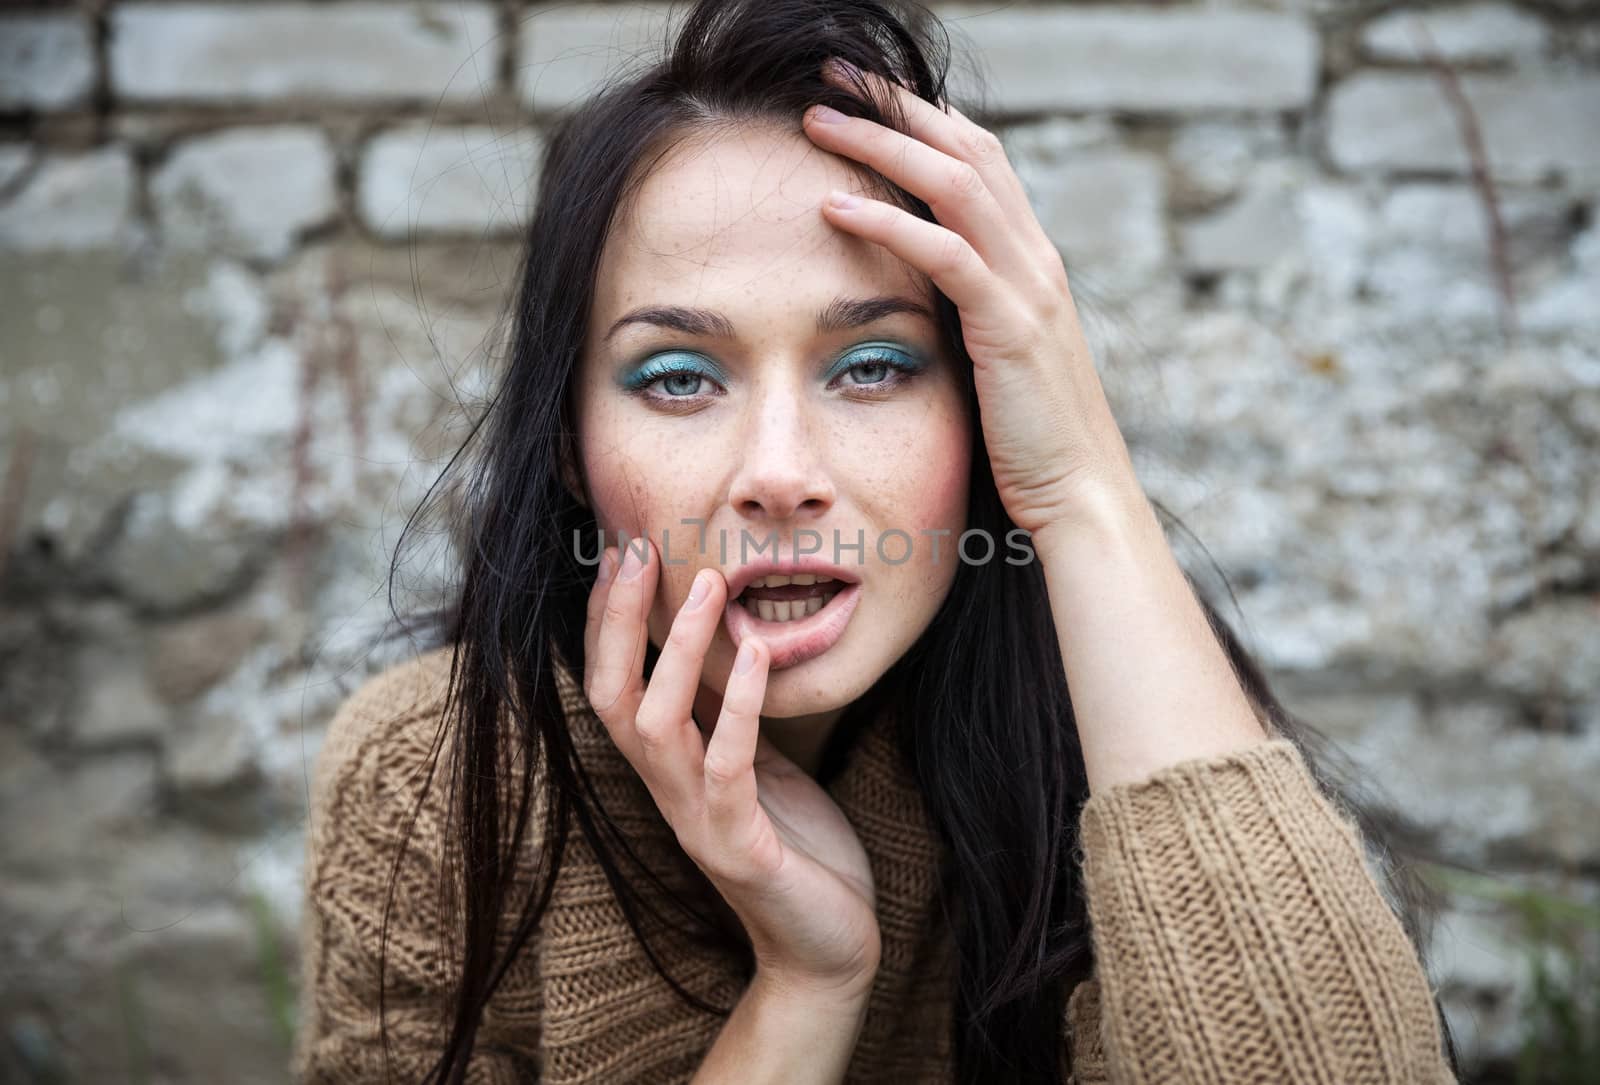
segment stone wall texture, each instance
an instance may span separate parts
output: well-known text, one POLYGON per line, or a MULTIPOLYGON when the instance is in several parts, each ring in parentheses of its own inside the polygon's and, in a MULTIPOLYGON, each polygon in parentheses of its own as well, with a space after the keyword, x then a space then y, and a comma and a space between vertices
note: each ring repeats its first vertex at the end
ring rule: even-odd
MULTIPOLYGON (((9 1081, 267 1082, 287 1077, 307 772, 332 708, 395 650, 370 648, 388 618, 387 567, 400 527, 455 448, 487 377, 548 122, 657 41, 667 9, 600 3, 94 0, 0 8, 0 823, 0 1078, 9 1081)), ((1214 559, 1237 593, 1226 613, 1268 667, 1288 705, 1334 737, 1387 810, 1456 871, 1428 959, 1475 1081, 1509 1081, 1547 1006, 1533 964, 1580 977, 1586 950, 1530 940, 1527 900, 1566 901, 1560 916, 1593 915, 1600 899, 1600 5, 1591 0, 1384 3, 1379 0, 1179 0, 1167 3, 936 6, 955 36, 960 96, 980 88, 1039 215, 1065 256, 1102 373, 1148 489, 1194 533, 1172 536, 1184 564, 1208 585, 1214 559)), ((448 570, 444 553, 404 572, 401 588, 448 570)))

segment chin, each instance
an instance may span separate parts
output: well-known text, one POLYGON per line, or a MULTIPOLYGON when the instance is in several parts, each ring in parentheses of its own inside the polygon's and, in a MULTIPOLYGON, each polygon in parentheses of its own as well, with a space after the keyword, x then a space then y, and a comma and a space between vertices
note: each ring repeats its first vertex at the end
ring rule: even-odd
POLYGON ((769 672, 762 715, 773 718, 791 718, 844 709, 868 690, 882 673, 863 667, 859 655, 852 657, 842 653, 835 659, 828 658, 835 653, 830 652, 795 666, 769 672))

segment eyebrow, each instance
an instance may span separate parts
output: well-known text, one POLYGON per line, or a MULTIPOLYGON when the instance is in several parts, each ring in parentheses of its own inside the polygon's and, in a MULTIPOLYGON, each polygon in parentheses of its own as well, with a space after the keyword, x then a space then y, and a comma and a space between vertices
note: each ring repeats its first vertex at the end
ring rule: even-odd
MULTIPOLYGON (((677 306, 649 306, 631 310, 611 325, 601 342, 609 341, 622 327, 633 324, 644 324, 668 329, 695 336, 721 338, 735 338, 734 325, 723 314, 707 309, 677 306)), ((933 314, 926 305, 905 297, 885 296, 866 298, 848 298, 840 296, 817 313, 816 328, 819 334, 828 334, 865 325, 892 315, 905 313, 933 320, 933 314)))

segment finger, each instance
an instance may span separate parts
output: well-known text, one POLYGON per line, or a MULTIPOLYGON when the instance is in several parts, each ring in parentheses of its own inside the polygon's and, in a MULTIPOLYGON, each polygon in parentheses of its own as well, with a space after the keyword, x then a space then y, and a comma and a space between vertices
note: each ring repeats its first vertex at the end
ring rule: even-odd
POLYGON ((588 598, 584 639, 584 658, 586 662, 593 658, 610 585, 618 565, 615 547, 606 547, 601 556, 595 581, 588 598))
MULTIPOLYGON (((861 78, 870 85, 894 97, 905 114, 908 134, 954 158, 967 162, 974 168, 1014 229, 1038 234, 1034 241, 1042 241, 1054 251, 1054 246, 1039 223, 1020 178, 1011 164, 997 135, 973 121, 948 102, 936 106, 893 80, 887 80, 873 73, 862 73, 861 78)), ((824 65, 824 79, 847 90, 857 90, 850 77, 829 63, 824 65)))
POLYGON ((647 615, 655 589, 659 564, 654 558, 653 544, 643 535, 621 548, 622 563, 609 587, 593 660, 588 668, 589 700, 625 756, 639 768, 638 746, 633 719, 643 692, 642 670, 648 636, 647 615))
POLYGON ((1008 278, 1027 273, 1033 256, 1021 243, 1016 230, 975 167, 920 140, 869 120, 835 114, 832 122, 819 119, 828 113, 825 107, 814 107, 805 113, 805 130, 812 140, 825 149, 865 164, 928 204, 938 222, 966 238, 985 263, 998 274, 1008 278))
POLYGON ((703 774, 707 819, 716 834, 727 840, 750 828, 757 803, 754 758, 759 736, 759 718, 765 695, 771 652, 759 638, 748 635, 742 643, 727 683, 718 719, 706 748, 703 774))
POLYGON ((1002 311, 1007 304, 1001 296, 1000 282, 963 236, 941 225, 928 221, 885 202, 859 195, 835 192, 823 204, 826 215, 838 227, 884 246, 911 266, 923 271, 964 312, 1002 311), (835 196, 853 196, 857 202, 848 208, 837 205, 835 196))
POLYGON ((726 584, 718 570, 707 568, 698 572, 687 599, 675 617, 634 719, 642 755, 654 773, 656 784, 672 803, 698 799, 701 791, 701 770, 706 743, 692 717, 693 701, 700 686, 706 654, 722 618, 726 584))

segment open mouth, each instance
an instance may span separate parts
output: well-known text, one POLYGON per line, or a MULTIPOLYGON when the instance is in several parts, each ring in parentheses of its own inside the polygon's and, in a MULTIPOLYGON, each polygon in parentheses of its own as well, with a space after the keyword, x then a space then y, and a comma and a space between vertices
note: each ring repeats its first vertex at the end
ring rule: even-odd
POLYGON ((793 666, 826 652, 840 639, 861 596, 862 585, 819 574, 771 575, 757 578, 725 606, 724 623, 736 650, 745 635, 754 634, 770 647, 772 670, 793 666))
POLYGON ((831 577, 812 574, 796 574, 789 576, 775 574, 757 578, 737 597, 737 602, 754 616, 765 622, 786 622, 799 620, 819 611, 847 585, 831 577))

